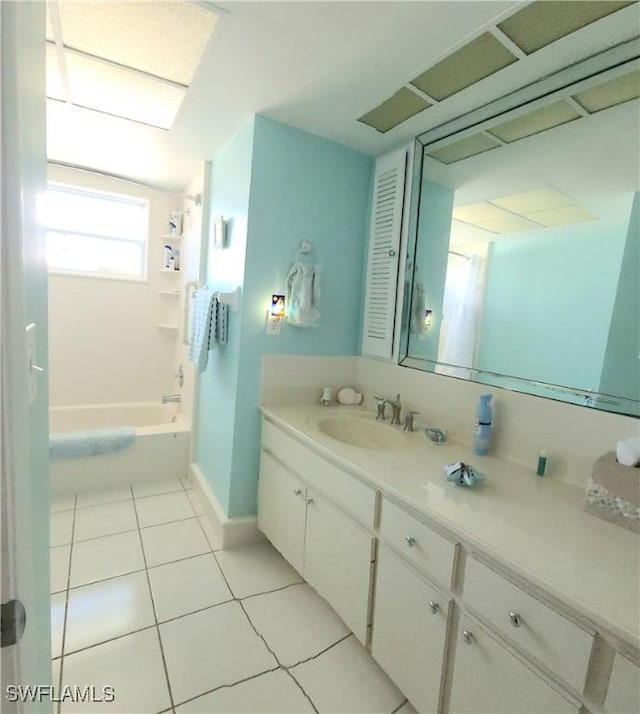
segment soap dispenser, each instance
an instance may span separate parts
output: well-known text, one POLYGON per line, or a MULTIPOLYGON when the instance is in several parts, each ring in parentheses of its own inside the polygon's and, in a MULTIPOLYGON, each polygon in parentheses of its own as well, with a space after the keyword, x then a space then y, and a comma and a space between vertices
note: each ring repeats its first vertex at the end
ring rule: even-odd
POLYGON ((480 401, 476 416, 476 422, 473 441, 473 453, 477 455, 485 455, 488 453, 491 435, 492 423, 492 407, 490 403, 492 398, 492 394, 481 394, 480 401))

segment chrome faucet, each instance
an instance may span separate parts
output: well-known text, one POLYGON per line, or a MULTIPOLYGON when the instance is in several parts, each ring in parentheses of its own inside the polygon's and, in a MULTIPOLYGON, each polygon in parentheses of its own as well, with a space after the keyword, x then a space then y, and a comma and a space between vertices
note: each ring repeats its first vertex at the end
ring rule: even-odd
POLYGON ((385 398, 377 396, 373 398, 376 400, 377 408, 377 413, 376 420, 384 421, 386 417, 385 413, 385 409, 387 402, 385 398))
POLYGON ((392 406, 392 414, 391 425, 400 425, 401 406, 400 395, 401 394, 397 394, 395 401, 386 401, 392 406))
POLYGON ((181 395, 179 394, 176 394, 172 395, 166 395, 162 396, 162 404, 173 403, 181 403, 181 395))

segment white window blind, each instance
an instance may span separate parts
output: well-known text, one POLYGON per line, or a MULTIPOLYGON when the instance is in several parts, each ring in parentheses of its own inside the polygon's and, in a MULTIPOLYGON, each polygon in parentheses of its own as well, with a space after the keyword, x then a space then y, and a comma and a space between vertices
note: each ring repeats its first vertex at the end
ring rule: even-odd
POLYGON ((376 165, 370 232, 363 331, 362 352, 366 355, 388 358, 392 356, 400 245, 404 199, 407 151, 403 149, 379 158, 376 165))

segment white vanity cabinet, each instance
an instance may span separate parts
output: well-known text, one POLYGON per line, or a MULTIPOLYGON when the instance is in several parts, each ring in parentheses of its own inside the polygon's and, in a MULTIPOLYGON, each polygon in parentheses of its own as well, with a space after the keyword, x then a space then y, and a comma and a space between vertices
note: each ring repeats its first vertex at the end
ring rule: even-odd
POLYGON ((357 522, 352 514, 353 510, 367 522, 373 523, 375 515, 375 492, 315 454, 266 421, 263 430, 263 444, 258 492, 258 527, 280 552, 318 593, 324 597, 363 644, 367 643, 370 614, 371 589, 375 539, 373 534, 357 522), (331 500, 311 484, 322 481, 323 472, 327 483, 335 485, 331 500))
POLYGON ((550 714, 570 712, 576 713, 581 709, 579 705, 568 700, 540 677, 469 616, 462 615, 458 623, 449 706, 449 713, 454 714, 469 712, 485 712, 511 714, 550 714))
POLYGON ((435 589, 385 546, 381 546, 378 555, 372 645, 372 655, 419 712, 438 712, 450 602, 448 596, 435 589))
POLYGON ((615 656, 605 703, 605 710, 611 714, 638 714, 640 710, 640 667, 619 653, 615 656))

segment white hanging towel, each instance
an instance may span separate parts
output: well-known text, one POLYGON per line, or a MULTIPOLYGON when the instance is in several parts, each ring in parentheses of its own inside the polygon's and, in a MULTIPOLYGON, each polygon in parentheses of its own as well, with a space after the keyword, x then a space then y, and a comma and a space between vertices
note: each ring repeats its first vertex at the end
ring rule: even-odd
POLYGON ((286 319, 290 324, 301 327, 315 327, 320 317, 319 304, 319 284, 317 266, 299 261, 292 265, 287 278, 287 312, 286 319))
POLYGON ((215 293, 204 287, 195 292, 192 314, 191 337, 189 344, 189 360, 195 363, 199 372, 204 372, 207 365, 212 323, 212 319, 215 312, 216 302, 215 293))

